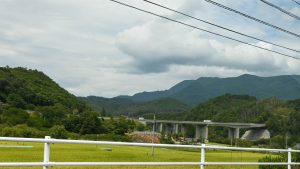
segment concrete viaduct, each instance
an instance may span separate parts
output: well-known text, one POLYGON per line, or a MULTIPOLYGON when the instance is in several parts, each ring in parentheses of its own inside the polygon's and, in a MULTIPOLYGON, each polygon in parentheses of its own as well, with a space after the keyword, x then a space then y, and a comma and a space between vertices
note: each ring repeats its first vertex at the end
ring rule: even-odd
POLYGON ((163 120, 149 120, 145 119, 141 121, 147 124, 155 124, 155 131, 158 132, 164 132, 167 134, 176 134, 181 133, 185 136, 186 129, 186 125, 191 125, 195 126, 195 139, 202 139, 205 141, 209 140, 208 139, 208 127, 211 126, 225 127, 229 129, 228 132, 228 137, 231 138, 236 138, 234 139, 240 138, 240 129, 262 129, 267 128, 265 124, 244 123, 228 123, 216 122, 212 122, 209 120, 204 120, 203 122, 193 121, 183 121, 163 120))

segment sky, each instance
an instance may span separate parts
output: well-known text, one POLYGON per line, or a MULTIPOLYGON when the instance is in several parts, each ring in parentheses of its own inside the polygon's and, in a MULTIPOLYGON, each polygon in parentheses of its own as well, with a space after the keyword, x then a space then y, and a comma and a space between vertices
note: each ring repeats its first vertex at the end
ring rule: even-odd
MULTIPOLYGON (((275 54, 222 38, 194 29, 190 28, 125 7, 108 0, 0 0, 0 66, 25 67, 42 71, 67 90, 78 96, 84 96, 93 95, 107 97, 114 97, 120 95, 130 95, 144 91, 152 91, 168 89, 180 81, 202 77, 232 77, 244 74, 252 74, 262 76, 268 76, 292 74, 300 74, 300 61, 275 54)), ((300 39, 245 18, 215 6, 203 0, 152 0, 152 1, 217 24, 272 42, 300 50, 300 39)), ((293 18, 257 0, 215 0, 215 1, 300 35, 300 21, 293 18)), ((300 58, 300 54, 237 35, 148 4, 141 0, 119 0, 125 3, 199 27, 242 40, 261 47, 282 52, 300 58)), ((300 6, 291 0, 267 0, 300 17, 300 6)))

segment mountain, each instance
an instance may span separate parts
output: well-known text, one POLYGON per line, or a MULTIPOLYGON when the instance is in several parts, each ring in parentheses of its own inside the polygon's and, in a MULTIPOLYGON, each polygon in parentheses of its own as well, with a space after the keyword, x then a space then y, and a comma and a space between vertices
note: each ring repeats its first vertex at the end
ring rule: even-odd
POLYGON ((219 96, 226 94, 245 95, 253 96, 260 99, 271 97, 276 97, 280 99, 286 100, 290 100, 300 98, 300 75, 287 75, 268 77, 261 77, 247 74, 236 77, 223 78, 209 77, 202 77, 196 80, 187 80, 179 83, 167 90, 163 91, 146 92, 138 93, 132 96, 122 97, 136 102, 145 102, 163 98, 167 97, 176 99, 177 100, 188 105, 193 106, 210 99, 219 96))
POLYGON ((83 102, 78 100, 77 97, 69 93, 69 92, 62 88, 55 82, 46 75, 40 71, 34 70, 18 67, 19 68, 0 67, 0 102, 12 105, 11 106, 23 109, 32 110, 38 107, 49 106, 53 106, 57 104, 60 104, 66 108, 72 110, 76 109, 80 111, 87 108, 87 105, 83 102))
POLYGON ((44 73, 37 70, 33 70, 19 67, 18 68, 0 67, 0 136, 13 137, 44 137, 45 135, 49 135, 53 138, 75 138, 92 139, 97 133, 97 140, 100 133, 100 137, 112 140, 124 140, 128 141, 128 137, 124 135, 137 127, 136 123, 134 121, 121 116, 117 119, 109 119, 105 120, 99 117, 100 113, 96 111, 73 95, 61 87, 44 73))
POLYGON ((146 102, 136 102, 132 100, 127 97, 122 97, 110 98, 112 99, 106 98, 93 96, 90 96, 86 97, 79 97, 81 100, 86 102, 92 107, 99 111, 105 110, 114 114, 120 114, 133 115, 135 116, 145 114, 153 113, 157 113, 182 112, 190 110, 189 106, 183 103, 182 103, 175 99, 166 97, 146 102))
MULTIPOLYGON (((79 129, 86 129, 87 127, 83 126, 84 120, 89 121, 89 122, 98 120, 98 115, 84 102, 77 99, 77 97, 71 94, 60 86, 50 78, 42 72, 34 70, 18 67, 19 68, 0 67, 0 121, 1 125, 8 126, 26 125, 27 126, 42 130, 58 125, 63 125, 69 131, 70 131, 79 133, 79 129), (78 125, 76 131, 73 124, 78 125), (75 119, 76 123, 71 122, 75 119)), ((92 128, 87 131, 92 133, 92 128)), ((11 132, 10 136, 15 134, 11 132)), ((93 128, 97 128, 95 124, 93 128)))

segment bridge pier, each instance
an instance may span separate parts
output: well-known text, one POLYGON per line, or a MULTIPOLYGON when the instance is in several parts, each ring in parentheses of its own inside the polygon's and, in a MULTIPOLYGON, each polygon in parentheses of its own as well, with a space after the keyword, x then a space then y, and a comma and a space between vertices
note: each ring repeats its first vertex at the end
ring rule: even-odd
POLYGON ((232 139, 239 139, 240 137, 240 128, 228 128, 228 138, 230 139, 234 138, 232 139))
POLYGON ((163 123, 156 123, 155 127, 155 131, 159 133, 163 132, 163 123))
POLYGON ((207 125, 203 126, 199 125, 196 125, 195 139, 197 140, 201 139, 205 142, 209 141, 208 140, 208 127, 207 125))
POLYGON ((159 133, 163 132, 163 123, 159 123, 158 128, 159 128, 158 132, 159 130, 159 133))
POLYGON ((174 126, 175 135, 176 134, 180 133, 179 132, 179 124, 175 123, 174 126))

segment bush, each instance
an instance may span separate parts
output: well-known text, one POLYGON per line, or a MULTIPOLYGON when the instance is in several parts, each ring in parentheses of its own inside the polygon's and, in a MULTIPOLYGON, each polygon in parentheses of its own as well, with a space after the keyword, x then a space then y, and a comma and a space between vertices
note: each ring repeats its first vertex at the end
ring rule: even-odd
POLYGON ((45 132, 37 130, 37 129, 29 127, 25 125, 17 125, 19 126, 9 127, 7 126, 2 128, 1 132, 1 136, 10 137, 19 137, 36 138, 43 138, 45 134, 45 132))
POLYGON ((236 143, 238 147, 249 147, 253 146, 253 142, 246 140, 239 139, 235 139, 236 143))
POLYGON ((65 126, 56 125, 54 126, 49 130, 51 137, 59 139, 66 139, 68 135, 68 133, 64 127, 65 126))

